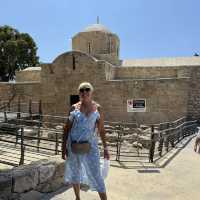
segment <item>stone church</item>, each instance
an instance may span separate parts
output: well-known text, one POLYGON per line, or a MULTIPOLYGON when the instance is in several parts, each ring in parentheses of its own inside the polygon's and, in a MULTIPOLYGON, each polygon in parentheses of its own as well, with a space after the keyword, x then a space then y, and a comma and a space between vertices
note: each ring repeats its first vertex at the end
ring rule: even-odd
MULTIPOLYGON (((199 118, 200 108, 200 86, 199 82, 200 74, 200 57, 195 56, 191 57, 184 57, 149 59, 138 59, 120 60, 120 40, 118 36, 103 25, 97 23, 89 26, 72 37, 72 50, 64 53, 55 58, 53 62, 43 64, 39 67, 28 68, 16 74, 16 82, 12 87, 16 88, 17 93, 25 99, 29 98, 42 100, 42 106, 44 114, 66 115, 68 113, 70 106, 78 100, 78 93, 77 88, 80 83, 84 81, 90 82, 94 87, 94 100, 101 104, 104 110, 105 116, 105 120, 112 121, 137 122, 140 123, 156 123, 174 120, 184 116, 191 118, 199 118)), ((4 91, 11 91, 11 85, 7 84, 0 84, 0 92, 4 87, 4 91)))

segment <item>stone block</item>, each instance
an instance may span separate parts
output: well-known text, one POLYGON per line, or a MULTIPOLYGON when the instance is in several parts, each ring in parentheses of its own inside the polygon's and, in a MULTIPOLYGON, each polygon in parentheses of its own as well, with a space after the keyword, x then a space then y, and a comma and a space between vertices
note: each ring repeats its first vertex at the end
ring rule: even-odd
POLYGON ((49 181, 54 176, 55 170, 55 165, 53 164, 49 164, 47 165, 41 165, 38 170, 39 170, 39 183, 43 183, 49 181))
POLYGON ((28 166, 30 167, 22 167, 18 169, 13 171, 13 182, 14 180, 13 187, 13 191, 17 193, 20 193, 28 191, 35 188, 39 182, 39 176, 37 168, 32 167, 28 166))
MULTIPOLYGON (((59 177, 64 177, 64 171, 65 165, 65 161, 60 159, 61 161, 58 163, 56 163, 56 168, 54 178, 59 177)), ((60 155, 59 156, 60 158, 60 155)))
POLYGON ((12 180, 11 173, 2 173, 4 172, 0 173, 0 199, 6 199, 10 196, 12 188, 12 180))

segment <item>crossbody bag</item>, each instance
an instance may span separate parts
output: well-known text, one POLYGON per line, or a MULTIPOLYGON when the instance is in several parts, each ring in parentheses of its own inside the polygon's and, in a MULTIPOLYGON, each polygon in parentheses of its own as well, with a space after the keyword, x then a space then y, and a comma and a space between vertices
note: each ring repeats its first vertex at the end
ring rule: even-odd
MULTIPOLYGON (((78 138, 79 139, 75 141, 71 139, 71 149, 74 154, 85 154, 89 153, 91 149, 91 145, 89 141, 80 141, 83 134, 78 138)), ((73 118, 73 123, 72 127, 74 127, 75 120, 73 118)), ((70 135, 71 137, 71 134, 70 135)))
POLYGON ((91 144, 87 141, 78 141, 80 142, 76 141, 72 141, 71 144, 71 148, 73 153, 76 154, 86 154, 90 152, 91 148, 91 144))

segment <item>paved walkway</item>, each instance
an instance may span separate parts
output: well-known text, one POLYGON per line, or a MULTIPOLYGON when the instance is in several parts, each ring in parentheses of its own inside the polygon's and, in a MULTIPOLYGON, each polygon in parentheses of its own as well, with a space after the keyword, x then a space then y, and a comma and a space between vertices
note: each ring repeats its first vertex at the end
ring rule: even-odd
MULTIPOLYGON (((114 167, 110 168, 109 176, 106 181, 106 183, 108 194, 108 200, 200 200, 200 155, 193 151, 194 138, 188 141, 190 142, 180 144, 175 150, 168 155, 168 157, 161 161, 160 162, 161 165, 166 165, 163 167, 140 167, 133 164, 129 164, 129 169, 114 167), (170 156, 174 157, 171 159, 168 158, 170 156)), ((65 190, 67 189, 62 188, 58 191, 54 193, 47 195, 43 200, 75 200, 72 189, 65 190)), ((94 192, 81 192, 81 200, 99 200, 98 195, 94 192)))

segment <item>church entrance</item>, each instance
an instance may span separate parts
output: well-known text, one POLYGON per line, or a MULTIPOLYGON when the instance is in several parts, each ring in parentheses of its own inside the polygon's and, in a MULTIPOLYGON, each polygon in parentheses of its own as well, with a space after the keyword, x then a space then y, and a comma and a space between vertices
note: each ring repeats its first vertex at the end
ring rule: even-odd
POLYGON ((79 95, 70 95, 70 104, 71 106, 79 101, 79 95))

